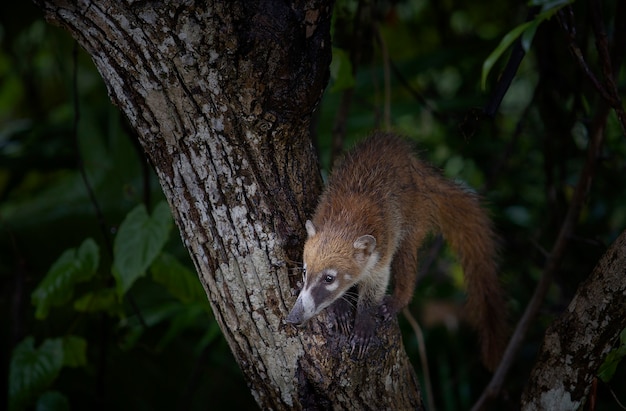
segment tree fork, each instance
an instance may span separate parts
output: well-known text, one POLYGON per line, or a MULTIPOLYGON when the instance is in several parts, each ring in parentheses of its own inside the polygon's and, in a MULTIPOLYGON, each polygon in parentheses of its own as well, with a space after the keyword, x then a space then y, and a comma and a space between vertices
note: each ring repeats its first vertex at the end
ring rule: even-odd
POLYGON ((350 359, 346 339, 333 331, 330 317, 325 314, 300 331, 286 325, 284 319, 297 294, 300 274, 293 271, 295 261, 299 261, 306 217, 310 216, 322 185, 309 133, 311 116, 326 86, 331 55, 330 28, 332 1, 321 0, 282 2, 251 1, 163 2, 158 8, 152 3, 111 0, 90 1, 36 0, 50 22, 65 27, 91 56, 103 78, 112 101, 118 105, 136 131, 141 144, 153 164, 185 244, 189 250, 216 317, 261 409, 373 408, 380 409, 421 409, 421 398, 413 369, 404 351, 396 322, 380 325, 380 343, 364 362, 350 359))

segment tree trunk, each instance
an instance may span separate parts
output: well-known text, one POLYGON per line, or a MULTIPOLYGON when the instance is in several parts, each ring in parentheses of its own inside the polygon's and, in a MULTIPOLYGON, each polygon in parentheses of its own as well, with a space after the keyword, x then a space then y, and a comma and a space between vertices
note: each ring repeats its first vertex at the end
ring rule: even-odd
POLYGON ((331 54, 330 23, 332 0, 253 1, 163 2, 36 0, 50 21, 69 30, 92 57, 107 86, 111 98, 127 116, 156 171, 180 231, 205 288, 215 316, 259 406, 264 409, 421 409, 421 400, 416 378, 403 348, 397 323, 382 324, 378 332, 380 344, 369 352, 369 357, 360 361, 350 360, 346 337, 334 332, 325 314, 300 331, 285 324, 285 318, 298 292, 301 276, 296 267, 304 237, 304 222, 312 211, 321 188, 321 181, 308 130, 312 115, 326 85, 331 54))
POLYGON ((598 375, 598 368, 619 337, 620 332, 626 327, 626 278, 626 231, 624 231, 603 256, 588 279, 582 283, 565 313, 550 326, 546 333, 542 347, 522 397, 522 410, 578 410, 588 395, 592 380, 598 375))

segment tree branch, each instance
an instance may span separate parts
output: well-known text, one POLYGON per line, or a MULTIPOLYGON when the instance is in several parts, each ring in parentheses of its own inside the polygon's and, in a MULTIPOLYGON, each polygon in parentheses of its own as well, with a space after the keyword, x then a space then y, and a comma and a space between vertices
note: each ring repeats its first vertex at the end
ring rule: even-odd
POLYGON ((626 276, 626 231, 624 231, 602 257, 590 276, 581 284, 565 313, 550 326, 546 333, 543 344, 523 395, 522 400, 522 410, 550 409, 555 411, 578 409, 587 395, 603 359, 612 348, 620 333, 626 326, 626 298, 626 276))

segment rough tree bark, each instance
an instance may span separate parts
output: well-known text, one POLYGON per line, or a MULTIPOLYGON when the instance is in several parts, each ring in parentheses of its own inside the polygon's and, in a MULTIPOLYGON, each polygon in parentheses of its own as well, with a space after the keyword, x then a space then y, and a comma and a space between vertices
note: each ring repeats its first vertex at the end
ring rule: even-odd
POLYGON ((300 257, 304 222, 311 212, 322 186, 308 130, 313 112, 326 85, 331 52, 329 31, 332 0, 255 1, 251 0, 194 2, 190 1, 146 2, 111 0, 36 0, 50 21, 67 29, 92 57, 107 86, 111 99, 127 116, 156 171, 184 241, 192 257, 216 317, 261 409, 311 409, 331 407, 339 409, 421 409, 421 400, 415 375, 403 349, 397 324, 387 324, 379 329, 380 343, 363 362, 350 359, 345 339, 334 334, 325 315, 301 331, 286 325, 284 319, 297 294, 300 273, 293 268, 300 257))
POLYGON ((572 410, 579 409, 588 395, 592 380, 596 377, 598 369, 606 355, 613 347, 621 332, 626 326, 626 235, 625 230, 603 256, 588 279, 580 285, 576 294, 565 313, 552 324, 547 331, 541 349, 522 398, 522 410, 572 410))

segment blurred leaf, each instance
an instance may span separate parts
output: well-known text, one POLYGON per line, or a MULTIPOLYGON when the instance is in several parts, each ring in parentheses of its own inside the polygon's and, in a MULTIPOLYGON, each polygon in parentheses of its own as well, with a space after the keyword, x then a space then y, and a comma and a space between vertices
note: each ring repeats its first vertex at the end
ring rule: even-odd
POLYGON ((118 296, 122 297, 131 287, 136 280, 144 275, 147 269, 161 251, 168 239, 172 224, 172 220, 167 203, 161 201, 154 209, 151 217, 143 205, 136 206, 126 217, 120 226, 114 245, 114 253, 113 274, 116 280, 118 296))
POLYGON ((169 327, 167 331, 160 340, 157 346, 157 350, 162 350, 166 348, 169 343, 179 336, 186 330, 192 328, 203 318, 208 325, 209 318, 206 311, 200 304, 194 304, 189 306, 186 306, 177 313, 169 324, 169 327))
POLYGON ((343 50, 339 48, 333 48, 332 53, 333 54, 330 66, 330 71, 333 84, 330 89, 331 92, 338 92, 355 86, 355 80, 353 74, 352 65, 348 54, 343 50))
POLYGON ((34 409, 37 411, 69 411, 70 407, 70 402, 68 401, 66 396, 57 391, 45 391, 37 401, 37 407, 34 409))
POLYGON ((173 256, 167 253, 162 253, 154 262, 151 267, 151 273, 154 281, 162 285, 174 296, 184 303, 200 302, 208 306, 208 302, 206 294, 197 275, 181 263, 173 256))
POLYGON ((70 335, 64 337, 62 341, 63 353, 63 365, 70 367, 81 367, 87 365, 87 358, 86 354, 87 346, 87 342, 84 338, 77 336, 70 335))
POLYGON ((148 307, 142 307, 141 315, 143 322, 136 315, 128 317, 122 320, 121 323, 125 330, 125 334, 119 345, 121 349, 126 351, 132 349, 143 334, 146 329, 153 326, 171 319, 179 313, 184 306, 179 301, 171 301, 148 307))
POLYGON ((213 343, 216 339, 220 338, 222 334, 218 324, 214 319, 210 323, 201 339, 197 342, 195 349, 194 348, 195 355, 199 355, 205 347, 209 344, 213 343))
POLYGON ((93 239, 87 238, 78 249, 73 248, 65 251, 52 266, 46 275, 32 294, 31 299, 36 308, 35 317, 39 319, 45 319, 47 316, 51 307, 66 304, 72 297, 75 284, 85 281, 94 276, 99 263, 99 248, 93 239))
POLYGON ((69 411, 70 407, 69 402, 66 396, 61 393, 57 391, 47 391, 42 394, 42 396, 38 399, 36 407, 36 411, 69 411))
POLYGON ((50 385, 57 377, 63 365, 63 339, 46 339, 38 350, 34 348, 34 337, 27 337, 14 350, 10 361, 9 378, 9 402, 11 410, 21 409, 50 385))
POLYGON ((90 292, 78 298, 74 302, 74 309, 79 312, 93 313, 98 312, 105 312, 110 315, 120 315, 122 312, 122 307, 119 301, 117 291, 112 288, 105 288, 103 289, 99 289, 93 292, 90 292))

